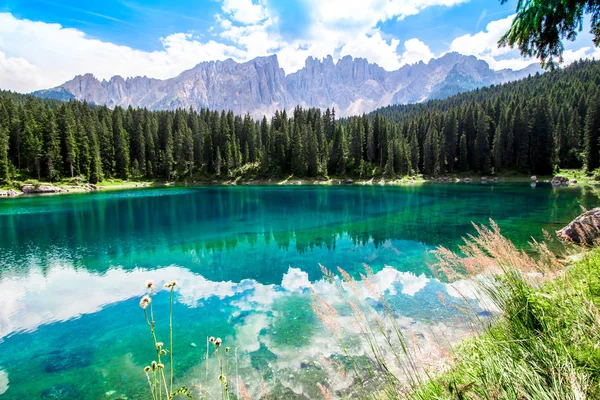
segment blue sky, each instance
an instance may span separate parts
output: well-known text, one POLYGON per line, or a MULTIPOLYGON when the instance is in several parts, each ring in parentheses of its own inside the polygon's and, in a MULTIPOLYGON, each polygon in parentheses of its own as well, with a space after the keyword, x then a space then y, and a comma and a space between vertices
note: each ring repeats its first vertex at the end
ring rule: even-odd
MULTIPOLYGON (((104 80, 118 74, 124 76, 145 75, 158 78, 172 77, 202 61, 221 60, 231 57, 240 62, 259 56, 277 54, 281 66, 287 74, 301 68, 307 56, 321 58, 331 53, 336 59, 344 55, 363 57, 390 70, 419 61, 426 62, 449 51, 471 54, 487 61, 492 68, 521 68, 536 60, 525 60, 514 50, 496 48, 498 37, 509 27, 517 0, 510 0, 505 4, 492 0, 174 0, 169 2, 156 0, 90 0, 85 2, 72 0, 4 0, 0 5, 0 88, 27 91, 58 85, 78 74, 90 72, 104 80)), ((566 61, 585 56, 590 57, 596 55, 588 33, 584 32, 576 42, 567 45, 566 61)))

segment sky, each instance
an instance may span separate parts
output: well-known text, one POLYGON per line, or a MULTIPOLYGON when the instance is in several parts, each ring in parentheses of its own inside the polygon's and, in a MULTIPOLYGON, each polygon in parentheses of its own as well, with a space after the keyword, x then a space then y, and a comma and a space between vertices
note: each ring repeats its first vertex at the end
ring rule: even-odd
MULTIPOLYGON (((91 73, 101 80, 117 75, 125 77, 142 76, 163 79, 173 77, 203 61, 232 59, 241 62, 261 56, 276 54, 281 67, 287 75, 302 68, 307 57, 323 58, 331 54, 335 60, 346 55, 365 58, 389 71, 421 61, 425 63, 450 51, 476 56, 486 61, 492 69, 523 68, 537 60, 522 58, 516 49, 498 48, 497 41, 509 27, 513 18, 517 0, 509 0, 504 5, 498 0, 170 0, 0 0, 0 89, 28 92, 60 85, 78 75, 91 73)), ((575 42, 565 42, 565 65, 579 58, 600 58, 600 50, 593 47, 588 20, 575 42)))

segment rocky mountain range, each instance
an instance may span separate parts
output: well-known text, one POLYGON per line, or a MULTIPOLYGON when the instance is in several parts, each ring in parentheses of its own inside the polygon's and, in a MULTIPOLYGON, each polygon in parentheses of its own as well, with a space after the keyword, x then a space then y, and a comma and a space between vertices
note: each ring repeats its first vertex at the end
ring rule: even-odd
POLYGON ((273 114, 277 109, 291 109, 298 105, 309 107, 335 108, 338 116, 356 115, 393 104, 404 104, 421 102, 431 99, 439 99, 476 88, 521 79, 541 70, 536 63, 522 70, 492 70, 487 63, 472 56, 466 56, 456 53, 448 53, 437 59, 404 66, 394 71, 386 71, 381 67, 362 58, 343 57, 336 62, 329 56, 321 60, 310 57, 305 61, 305 66, 296 72, 286 75, 280 66, 276 56, 259 57, 244 63, 238 63, 233 60, 203 62, 173 78, 162 80, 144 77, 124 78, 120 76, 100 81, 91 74, 80 75, 55 88, 34 92, 37 96, 65 100, 72 99, 85 100, 91 103, 104 104, 110 107, 121 106, 145 107, 154 110, 185 108, 231 109, 238 114, 249 113, 256 117, 273 114))

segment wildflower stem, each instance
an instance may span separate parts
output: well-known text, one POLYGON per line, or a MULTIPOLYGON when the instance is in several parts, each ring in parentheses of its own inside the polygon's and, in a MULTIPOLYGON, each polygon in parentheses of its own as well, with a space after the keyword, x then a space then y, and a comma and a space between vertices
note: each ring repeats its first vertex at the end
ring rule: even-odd
POLYGON ((170 357, 170 390, 172 393, 173 381, 173 374, 174 370, 173 359, 173 309, 172 311, 173 306, 173 302, 172 300, 173 296, 174 286, 171 287, 169 303, 170 303, 170 322, 169 326, 170 334, 170 349, 169 353, 170 357))

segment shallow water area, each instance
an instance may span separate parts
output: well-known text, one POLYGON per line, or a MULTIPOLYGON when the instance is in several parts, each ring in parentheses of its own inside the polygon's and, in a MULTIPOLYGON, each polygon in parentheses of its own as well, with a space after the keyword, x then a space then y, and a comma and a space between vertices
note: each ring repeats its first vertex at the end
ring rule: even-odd
MULTIPOLYGON (((325 281, 319 263, 336 272, 338 265, 358 280, 367 263, 373 271, 368 284, 358 281, 358 293, 365 302, 377 308, 376 295, 383 294, 392 306, 400 326, 410 328, 424 352, 434 348, 432 328, 459 341, 467 330, 453 304, 463 301, 461 296, 469 292, 468 281, 449 285, 434 278, 427 264, 433 261, 430 251, 440 245, 456 250, 462 236, 474 232, 471 222, 486 223, 493 218, 505 235, 523 248, 531 237, 543 239, 542 229, 554 232, 580 213, 580 205, 590 209, 600 202, 583 188, 556 188, 544 183, 533 188, 528 184, 427 184, 408 187, 349 186, 330 187, 294 186, 201 187, 142 189, 128 191, 0 200, 0 398, 5 399, 150 399, 143 368, 153 360, 153 343, 139 303, 146 280, 153 280, 160 289, 153 300, 159 340, 168 342, 168 293, 161 284, 175 279, 178 283, 174 301, 174 353, 177 386, 186 385, 196 392, 199 386, 218 387, 214 357, 208 367, 214 376, 206 383, 205 357, 207 336, 219 336, 232 350, 232 360, 253 398, 260 394, 262 383, 279 397, 322 398, 315 382, 328 382, 335 390, 343 390, 349 382, 331 376, 332 365, 344 362, 338 342, 310 307, 312 292, 341 308, 342 324, 350 324, 343 312, 340 284, 325 281)), ((483 316, 490 311, 470 299, 483 316)))

